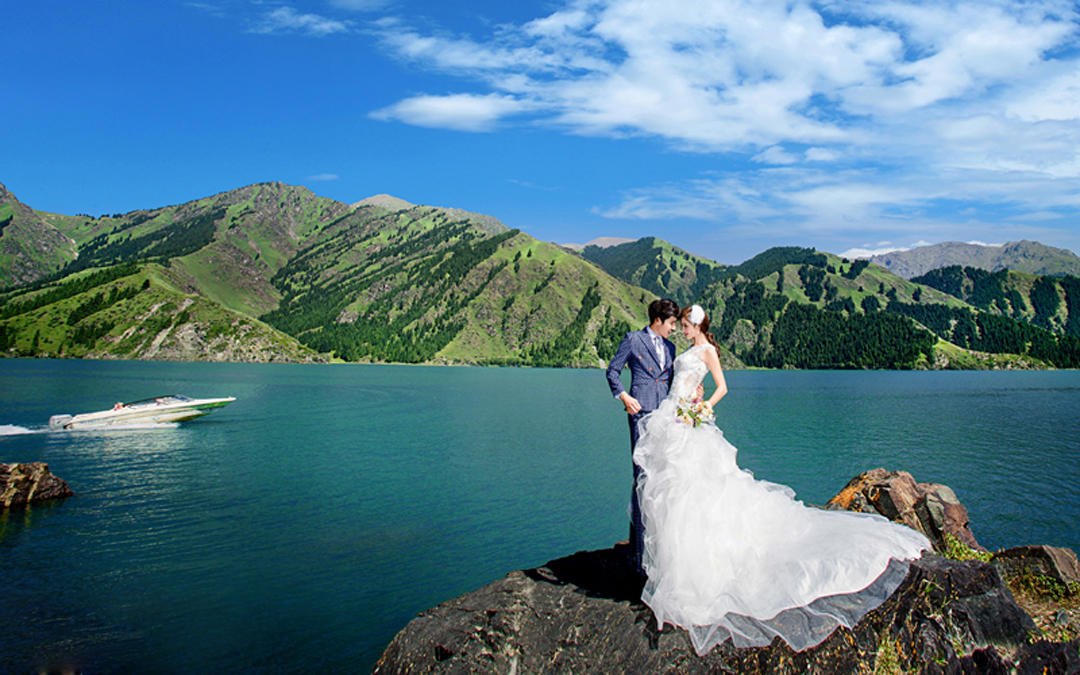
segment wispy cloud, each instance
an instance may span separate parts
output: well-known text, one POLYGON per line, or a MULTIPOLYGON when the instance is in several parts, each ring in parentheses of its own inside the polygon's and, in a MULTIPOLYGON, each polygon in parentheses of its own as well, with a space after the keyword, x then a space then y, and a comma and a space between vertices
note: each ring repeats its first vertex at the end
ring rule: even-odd
POLYGON ((371 117, 384 120, 394 119, 418 126, 444 128, 477 132, 493 130, 500 119, 508 115, 525 111, 529 108, 529 104, 510 96, 493 94, 485 95, 455 94, 442 96, 418 96, 405 99, 385 108, 372 112, 371 117))
POLYGON ((533 190, 548 191, 557 191, 562 188, 556 186, 542 185, 531 181, 513 178, 508 178, 506 182, 522 187, 533 190))
POLYGON ((989 207, 1005 215, 1080 209, 1080 24, 1077 5, 1059 0, 960 0, 946 3, 842 1, 791 3, 774 0, 672 0, 660 4, 631 0, 568 0, 555 12, 527 23, 500 26, 485 36, 423 32, 396 18, 376 23, 382 46, 404 61, 459 78, 459 93, 413 96, 374 113, 376 118, 426 126, 475 131, 518 120, 584 135, 659 138, 674 149, 761 165, 757 172, 706 175, 694 180, 628 188, 617 205, 598 207, 597 212, 612 218, 685 218, 742 223, 792 222, 809 231, 874 229, 903 224, 986 219, 989 207))
POLYGON ((338 33, 348 33, 351 29, 351 22, 333 19, 310 13, 302 13, 289 6, 281 6, 264 14, 250 27, 250 32, 260 34, 297 33, 314 37, 322 37, 338 33))
POLYGON ((306 180, 319 182, 332 181, 338 180, 341 177, 337 174, 331 173, 319 173, 309 176, 308 176, 306 180))
MULTIPOLYGON (((857 247, 849 249, 838 254, 843 257, 855 259, 867 259, 876 256, 891 253, 908 251, 913 249, 933 245, 929 241, 921 240, 911 244, 910 246, 899 247, 895 246, 883 246, 875 248, 861 247, 857 247)), ((974 245, 990 247, 1000 247, 1004 244, 996 243, 989 243, 978 240, 971 240, 962 243, 974 245)))
MULTIPOLYGON (((422 34, 395 20, 381 23, 383 45, 403 58, 473 79, 502 93, 535 98, 552 120, 583 132, 612 134, 630 131, 661 136, 674 142, 711 150, 762 148, 780 143, 855 142, 865 138, 875 118, 900 118, 914 111, 984 99, 994 87, 1026 87, 1032 96, 1049 96, 1029 78, 1047 79, 1045 53, 1075 40, 1075 15, 1054 4, 956 3, 941 7, 901 4, 836 3, 818 12, 805 5, 755 1, 639 3, 632 0, 579 0, 544 18, 518 26, 503 26, 489 38, 422 34)), ((1056 115, 1078 115, 1068 86, 1080 86, 1074 70, 1055 73, 1065 91, 1052 95, 1056 115)), ((1037 108, 1037 101, 1017 109, 1017 114, 1037 108)))
POLYGON ((193 8, 211 16, 219 18, 224 18, 227 14, 224 8, 217 4, 209 2, 204 2, 190 1, 183 3, 187 6, 193 8))
POLYGON ((392 0, 330 0, 330 5, 343 9, 355 11, 368 12, 381 10, 387 7, 391 4, 392 0))

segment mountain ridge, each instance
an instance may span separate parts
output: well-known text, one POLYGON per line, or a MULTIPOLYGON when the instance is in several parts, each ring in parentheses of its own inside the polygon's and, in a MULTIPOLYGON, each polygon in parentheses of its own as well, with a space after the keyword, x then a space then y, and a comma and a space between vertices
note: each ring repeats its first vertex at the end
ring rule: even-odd
POLYGON ((925 274, 934 269, 956 265, 978 268, 993 272, 1006 269, 1045 276, 1080 275, 1080 257, 1068 250, 1049 246, 1029 240, 1021 240, 998 245, 989 245, 959 242, 947 242, 871 256, 869 260, 905 278, 911 278, 925 274))
MULTIPOLYGON (((0 292, 0 350, 15 354, 107 358, 189 358, 200 349, 242 360, 338 359, 347 361, 593 367, 604 365, 625 333, 643 326, 646 303, 656 296, 675 297, 682 305, 697 301, 711 312, 726 366, 837 368, 1045 367, 1072 365, 1080 351, 1069 331, 1077 322, 1061 309, 1037 328, 1021 321, 1048 314, 983 309, 931 285, 908 281, 877 265, 798 247, 776 247, 735 266, 721 265, 654 237, 575 251, 510 228, 493 217, 452 208, 416 205, 385 194, 348 204, 316 195, 305 187, 266 181, 180 204, 96 217, 37 213, 6 192, 3 237, 20 246, 42 232, 72 243, 74 253, 53 258, 57 271, 0 292), (241 349, 244 340, 262 345, 253 351, 241 349), (11 229, 16 221, 33 225, 27 230, 11 229)), ((1061 306, 1075 304, 1070 286, 1055 283, 1061 306)))
POLYGON ((75 242, 43 216, 17 199, 4 185, 0 182, 0 288, 33 282, 58 271, 77 255, 75 242))
POLYGON ((343 360, 366 361, 598 366, 624 332, 643 323, 649 293, 614 279, 599 268, 559 248, 509 228, 495 218, 454 208, 419 206, 387 197, 347 204, 315 195, 306 188, 274 182, 255 184, 171 206, 100 217, 55 217, 79 250, 54 279, 44 276, 0 295, 0 347, 25 355, 161 358, 156 349, 193 318, 187 307, 201 308, 197 330, 217 336, 235 333, 235 326, 265 327, 267 340, 291 342, 286 352, 310 356, 312 347, 343 360), (106 281, 83 290, 77 280, 135 263, 126 275, 147 275, 148 286, 135 290, 106 281), (167 308, 171 321, 149 314, 144 298, 161 293, 172 293, 157 306, 167 308), (156 339, 135 343, 132 338, 146 322, 160 322, 156 339), (38 306, 34 297, 51 301, 38 306))

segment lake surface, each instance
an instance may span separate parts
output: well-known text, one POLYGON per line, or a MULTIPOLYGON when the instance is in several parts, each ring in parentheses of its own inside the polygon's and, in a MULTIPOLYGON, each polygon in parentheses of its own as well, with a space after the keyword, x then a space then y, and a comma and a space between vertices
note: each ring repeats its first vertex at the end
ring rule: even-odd
MULTIPOLYGON (((418 612, 503 576, 584 549, 603 548, 626 536, 630 465, 626 420, 599 370, 583 370, 0 360, 0 462, 45 461, 77 494, 63 502, 0 514, 0 672, 72 667, 90 672, 369 671, 388 641, 418 612), (51 414, 86 412, 165 393, 239 398, 205 418, 170 429, 51 433, 43 430, 51 414)), ((1080 549, 1080 507, 1075 496, 1080 472, 1080 372, 908 372, 736 371, 727 374, 730 393, 718 407, 718 424, 739 451, 739 463, 764 479, 789 484, 805 502, 822 504, 860 471, 880 466, 911 471, 917 480, 949 484, 969 509, 974 534, 988 549, 1040 542, 1080 549)))

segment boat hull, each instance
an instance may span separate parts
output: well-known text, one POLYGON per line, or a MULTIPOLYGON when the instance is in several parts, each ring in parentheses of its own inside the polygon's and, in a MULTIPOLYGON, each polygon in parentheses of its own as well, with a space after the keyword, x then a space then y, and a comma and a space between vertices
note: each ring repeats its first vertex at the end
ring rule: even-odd
POLYGON ((70 430, 184 422, 204 416, 213 410, 234 401, 234 397, 206 399, 194 399, 173 395, 124 405, 120 404, 110 410, 72 415, 56 415, 49 419, 50 428, 70 430))

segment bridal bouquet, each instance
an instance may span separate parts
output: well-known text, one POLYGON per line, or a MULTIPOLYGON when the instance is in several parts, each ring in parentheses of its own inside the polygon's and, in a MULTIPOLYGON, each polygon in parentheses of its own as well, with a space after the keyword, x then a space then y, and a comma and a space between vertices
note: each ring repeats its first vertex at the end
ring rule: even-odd
POLYGON ((691 425, 693 427, 697 427, 704 423, 709 423, 714 421, 715 417, 713 410, 702 398, 694 397, 695 398, 681 397, 679 400, 676 412, 676 419, 680 422, 691 425))

